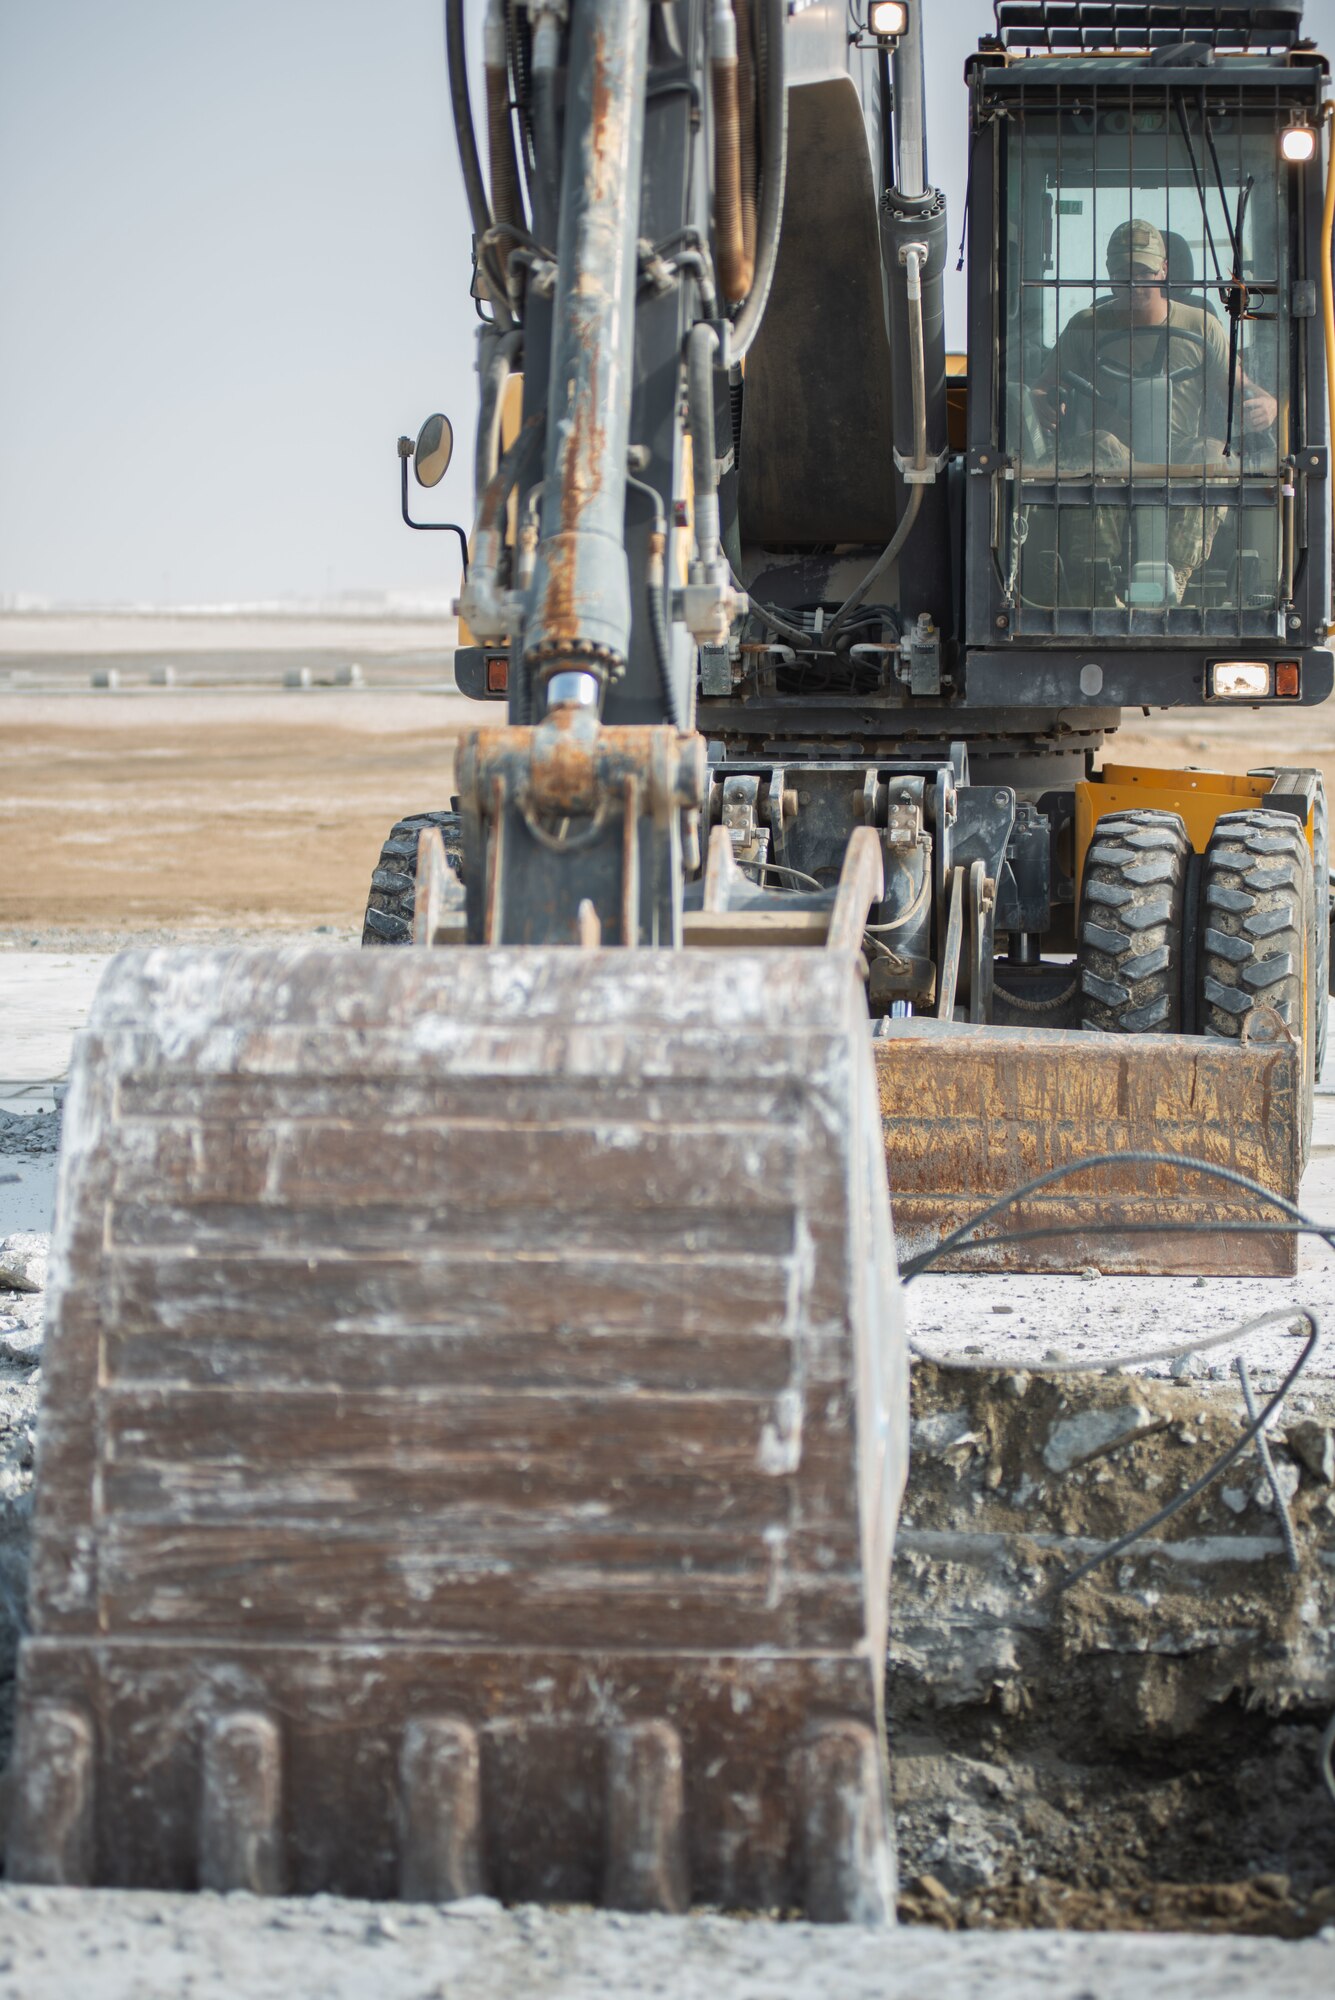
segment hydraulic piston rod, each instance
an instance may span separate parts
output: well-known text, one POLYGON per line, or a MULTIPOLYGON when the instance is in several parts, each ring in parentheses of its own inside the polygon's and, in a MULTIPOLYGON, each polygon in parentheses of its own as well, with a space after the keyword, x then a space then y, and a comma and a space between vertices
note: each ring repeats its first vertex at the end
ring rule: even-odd
POLYGON ((649 8, 640 0, 583 0, 572 12, 568 102, 549 386, 547 448, 540 539, 524 639, 524 652, 538 683, 573 670, 605 674, 626 658, 632 614, 624 526, 649 8))

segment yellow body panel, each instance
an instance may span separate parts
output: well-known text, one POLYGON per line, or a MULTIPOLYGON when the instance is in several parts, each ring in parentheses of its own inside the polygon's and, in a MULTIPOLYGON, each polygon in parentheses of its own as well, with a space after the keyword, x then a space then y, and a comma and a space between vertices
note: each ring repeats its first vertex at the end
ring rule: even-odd
MULTIPOLYGON (((1246 775, 1109 764, 1093 779, 1075 786, 1075 876, 1078 901, 1085 857, 1098 820, 1133 808, 1172 811, 1181 816, 1195 852, 1204 853, 1218 817, 1264 799, 1275 783, 1270 774, 1246 775)), ((1314 838, 1311 813, 1306 828, 1309 846, 1314 838)))

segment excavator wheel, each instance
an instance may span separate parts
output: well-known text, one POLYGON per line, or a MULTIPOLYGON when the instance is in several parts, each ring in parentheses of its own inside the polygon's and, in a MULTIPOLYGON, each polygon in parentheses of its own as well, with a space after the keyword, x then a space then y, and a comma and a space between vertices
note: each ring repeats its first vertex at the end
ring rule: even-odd
POLYGON ((1314 1081, 1319 1080, 1324 1067, 1328 1042, 1330 993, 1330 873, 1328 811, 1324 779, 1318 776, 1313 813, 1314 908, 1313 950, 1316 970, 1316 1016, 1314 1081))
POLYGON ((1087 1030, 1119 1034, 1176 1033, 1181 1025, 1183 909, 1191 846, 1181 817, 1170 812, 1142 808, 1099 819, 1083 871, 1078 938, 1081 1027, 1087 1030))
POLYGON ((1302 1157, 1305 1161, 1310 1145, 1316 1067, 1318 991, 1314 873, 1311 852, 1300 823, 1290 814, 1253 808, 1218 818, 1202 864, 1198 1019, 1204 1035, 1240 1039, 1255 1008, 1273 1007, 1299 1043, 1302 1157))
POLYGON ((433 827, 441 831, 447 863, 462 877, 462 849, 459 813, 452 810, 411 814, 396 822, 382 847, 379 862, 372 875, 361 942, 363 947, 408 945, 412 942, 419 833, 433 827))

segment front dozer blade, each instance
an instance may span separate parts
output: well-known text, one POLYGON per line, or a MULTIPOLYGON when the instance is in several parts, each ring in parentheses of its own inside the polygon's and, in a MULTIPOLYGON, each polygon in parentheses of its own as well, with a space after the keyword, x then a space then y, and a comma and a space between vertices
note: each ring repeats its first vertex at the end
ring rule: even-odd
POLYGON ((565 949, 125 954, 108 970, 75 1057, 67 1106, 42 1421, 30 1636, 23 1642, 9 1872, 29 1881, 444 1899, 472 1893, 649 1908, 804 1906, 814 1917, 884 1919, 894 1910, 881 1709, 889 1561, 906 1460, 906 1363, 869 1037, 853 952, 673 953, 565 949))
MULTIPOLYGON (((1100 1155, 1139 1152, 1183 1156, 1247 1175, 1281 1197, 1296 1201, 1301 1171, 1300 1079, 1296 1047, 1287 1039, 1249 1044, 1187 1036, 1121 1036, 916 1020, 892 1021, 874 1044, 897 1246, 904 1261, 918 1255, 1010 1191, 1056 1167, 1100 1155)), ((1039 1240, 995 1244, 945 1257, 936 1269, 979 1271, 1069 1271, 1093 1267, 1108 1273, 1288 1276, 1296 1270, 1296 1236, 1278 1230, 1223 1233, 1226 1223, 1278 1222, 1278 1211, 1217 1178, 1172 1166, 1125 1163, 1073 1173, 1005 1210, 981 1234, 1049 1232, 1039 1240)))

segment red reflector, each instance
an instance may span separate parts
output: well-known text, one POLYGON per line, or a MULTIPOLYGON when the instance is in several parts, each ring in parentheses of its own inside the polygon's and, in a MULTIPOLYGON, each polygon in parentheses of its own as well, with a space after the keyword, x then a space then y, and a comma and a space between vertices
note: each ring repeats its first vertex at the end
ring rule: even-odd
POLYGON ((1300 692, 1300 669, 1298 664, 1293 662, 1279 662, 1275 669, 1275 693, 1277 697, 1296 698, 1300 692))
POLYGON ((489 656, 486 660, 486 689, 489 694, 505 694, 508 689, 508 656, 489 656))

